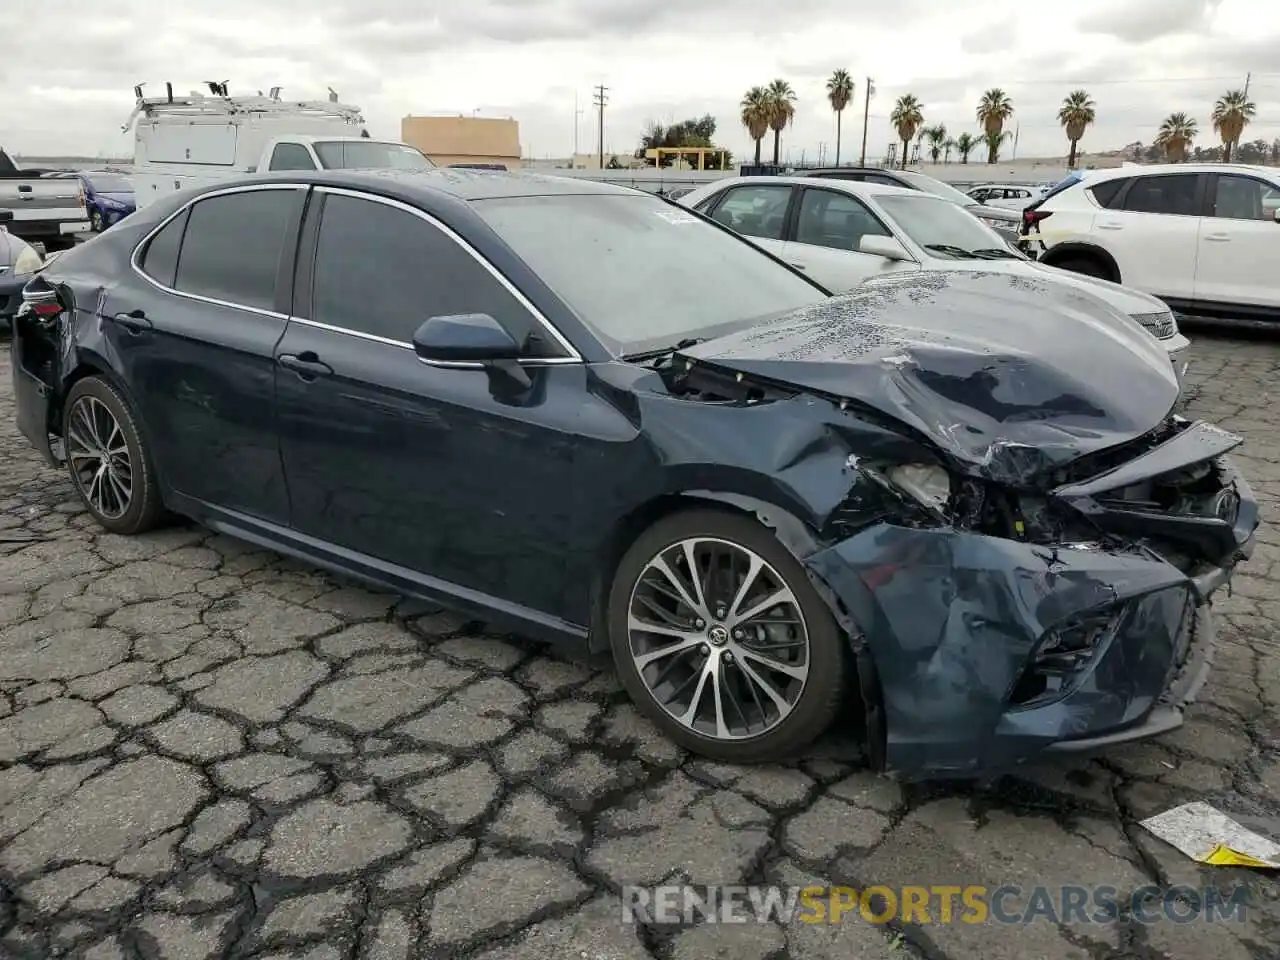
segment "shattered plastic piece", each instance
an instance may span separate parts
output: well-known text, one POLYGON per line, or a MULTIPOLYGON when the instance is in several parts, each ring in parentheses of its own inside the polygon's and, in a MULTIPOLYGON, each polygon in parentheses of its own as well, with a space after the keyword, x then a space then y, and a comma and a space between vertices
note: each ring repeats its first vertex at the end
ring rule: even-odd
POLYGON ((1280 869, 1280 844, 1248 829, 1207 803, 1191 802, 1146 819, 1139 824, 1195 861, 1211 865, 1258 867, 1265 869, 1280 869))

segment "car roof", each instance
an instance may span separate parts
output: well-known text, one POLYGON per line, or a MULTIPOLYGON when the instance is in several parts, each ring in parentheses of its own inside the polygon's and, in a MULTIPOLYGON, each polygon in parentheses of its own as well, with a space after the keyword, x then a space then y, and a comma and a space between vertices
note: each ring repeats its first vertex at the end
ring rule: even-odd
MULTIPOLYGON (((513 171, 495 171, 445 167, 420 171, 380 170, 281 171, 237 180, 236 185, 266 184, 281 181, 308 183, 320 186, 346 187, 428 198, 442 195, 464 201, 504 198, 563 195, 617 195, 634 196, 642 192, 634 189, 590 180, 513 171)), ((212 190, 228 187, 227 183, 213 185, 212 190)))
POLYGON ((1137 176, 1147 176, 1180 173, 1184 174, 1217 173, 1227 172, 1231 173, 1268 174, 1273 178, 1277 175, 1275 168, 1246 164, 1226 164, 1219 162, 1182 162, 1158 164, 1132 164, 1125 166, 1087 171, 1087 179, 1092 182, 1137 176))
POLYGON ((879 184, 836 178, 821 178, 819 183, 815 183, 812 176, 767 176, 726 177, 713 183, 718 187, 724 184, 738 185, 745 184, 772 184, 801 185, 816 189, 824 187, 837 189, 856 195, 920 195, 923 191, 894 185, 879 184))

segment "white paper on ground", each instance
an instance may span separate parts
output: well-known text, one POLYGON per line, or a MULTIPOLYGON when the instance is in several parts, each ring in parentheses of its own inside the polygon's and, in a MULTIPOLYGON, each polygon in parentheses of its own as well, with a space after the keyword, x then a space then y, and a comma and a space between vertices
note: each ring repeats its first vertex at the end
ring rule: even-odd
POLYGON ((1197 862, 1215 865, 1236 865, 1280 869, 1280 844, 1246 828, 1225 814, 1206 803, 1193 801, 1141 821, 1140 825, 1197 862))

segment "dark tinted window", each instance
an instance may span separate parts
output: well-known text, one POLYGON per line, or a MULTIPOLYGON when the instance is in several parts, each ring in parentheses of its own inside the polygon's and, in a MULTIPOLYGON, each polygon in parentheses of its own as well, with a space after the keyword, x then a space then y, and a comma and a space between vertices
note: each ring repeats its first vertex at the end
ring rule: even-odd
POLYGON ((276 144, 269 165, 269 170, 315 170, 315 164, 306 148, 299 144, 287 143, 276 144))
POLYGON ((196 202, 191 209, 178 265, 176 287, 179 291, 261 309, 273 309, 277 270, 287 231, 300 198, 300 190, 261 190, 213 197, 196 202))
POLYGON ((1115 204, 1125 185, 1130 182, 1128 178, 1119 178, 1099 183, 1088 190, 1103 208, 1114 208, 1115 204))
MULTIPOLYGON (((520 342, 541 329, 529 312, 491 273, 453 239, 433 225, 408 212, 380 203, 342 195, 326 196, 314 269, 312 318, 318 322, 407 343, 426 320, 432 316, 480 313, 492 315, 520 342)), ((563 353, 542 334, 525 347, 529 356, 555 356, 563 353)))
POLYGON ((1160 214, 1194 216, 1199 212, 1196 207, 1196 190, 1198 174, 1178 174, 1174 175, 1149 176, 1137 178, 1125 196, 1122 209, 1129 211, 1160 214))
POLYGON ((179 252, 188 213, 183 211, 154 236, 147 246, 140 263, 142 270, 164 286, 173 288, 179 252))
POLYGON ((857 179, 864 179, 868 182, 881 185, 898 186, 908 188, 915 188, 914 184, 903 182, 891 177, 875 174, 871 174, 864 177, 860 177, 857 179))

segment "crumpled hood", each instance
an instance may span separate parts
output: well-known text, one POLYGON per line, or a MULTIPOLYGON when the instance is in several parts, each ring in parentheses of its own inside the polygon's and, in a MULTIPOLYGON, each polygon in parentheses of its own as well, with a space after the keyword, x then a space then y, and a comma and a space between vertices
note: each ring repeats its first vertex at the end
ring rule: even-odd
POLYGON ((993 273, 925 272, 863 288, 680 352, 686 359, 861 403, 923 433, 969 472, 1007 483, 1029 483, 1035 475, 1088 454, 1132 440, 1153 429, 1172 411, 1180 389, 1162 346, 1134 324, 1116 322, 1116 312, 1096 297, 1051 280, 993 273))

